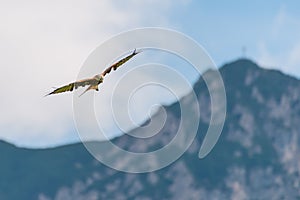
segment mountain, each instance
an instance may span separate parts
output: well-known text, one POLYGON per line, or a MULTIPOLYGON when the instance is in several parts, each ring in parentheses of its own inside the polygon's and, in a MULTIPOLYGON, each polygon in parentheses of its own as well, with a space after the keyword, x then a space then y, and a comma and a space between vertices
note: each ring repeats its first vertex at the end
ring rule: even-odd
MULTIPOLYGON (((162 169, 154 172, 138 174, 120 172, 105 166, 94 159, 87 151, 82 144, 75 144, 49 149, 28 149, 18 148, 5 142, 0 142, 1 161, 0 170, 0 200, 21 199, 55 200, 108 199, 300 199, 300 100, 300 81, 294 77, 288 76, 278 71, 263 69, 249 59, 239 59, 220 68, 226 90, 227 100, 227 113, 224 128, 219 140, 213 150, 203 159, 198 159, 198 152, 210 118, 210 99, 205 83, 201 77, 193 87, 200 105, 201 113, 201 119, 197 136, 190 147, 177 161, 162 169)), ((164 146, 174 138, 180 119, 180 103, 176 102, 171 105, 165 107, 168 117, 165 125, 161 132, 151 138, 143 139, 136 139, 127 134, 111 140, 123 149, 135 152, 148 152, 164 146)), ((183 105, 189 95, 181 99, 183 105)))

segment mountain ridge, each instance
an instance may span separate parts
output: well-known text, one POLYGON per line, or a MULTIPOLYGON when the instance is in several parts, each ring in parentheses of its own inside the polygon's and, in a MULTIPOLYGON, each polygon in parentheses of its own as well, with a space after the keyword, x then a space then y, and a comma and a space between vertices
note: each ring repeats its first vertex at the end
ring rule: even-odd
MULTIPOLYGON (((200 105, 201 115, 197 136, 187 151, 176 161, 170 165, 155 172, 140 174, 134 174, 119 172, 101 164, 93 158, 81 143, 77 143, 48 149, 21 149, 0 140, 0 151, 8 153, 3 155, 4 161, 0 166, 0 199, 36 199, 43 200, 56 199, 153 199, 293 199, 300 198, 300 149, 299 124, 300 114, 300 81, 275 70, 262 69, 250 59, 240 59, 220 67, 220 72, 223 78, 227 97, 227 115, 223 131, 217 144, 207 157, 200 160, 197 155, 210 119, 209 101, 209 95, 204 82, 201 78, 195 83, 194 88, 200 105), (19 187, 19 192, 15 193, 15 187, 19 187)), ((168 115, 166 126, 156 135, 146 140, 136 139, 126 134, 111 140, 121 148, 135 152, 146 152, 163 146, 173 138, 179 121, 179 102, 175 102, 165 108, 168 115)))

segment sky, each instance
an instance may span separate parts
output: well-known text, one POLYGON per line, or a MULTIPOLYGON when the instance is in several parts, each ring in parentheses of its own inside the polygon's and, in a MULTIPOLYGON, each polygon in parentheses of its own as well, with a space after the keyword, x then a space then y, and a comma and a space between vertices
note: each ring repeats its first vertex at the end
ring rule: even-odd
MULTIPOLYGON (((217 66, 233 61, 241 57, 249 58, 266 68, 274 68, 299 78, 300 74, 300 1, 224 1, 180 0, 146 0, 142 1, 134 0, 123 1, 119 0, 89 0, 81 1, 77 0, 43 1, 0 0, 0 83, 1 96, 0 105, 0 139, 10 142, 18 146, 36 148, 41 148, 71 143, 79 141, 73 117, 72 102, 72 94, 65 94, 48 98, 43 97, 54 86, 59 86, 75 80, 83 64, 90 54, 105 41, 119 33, 137 28, 150 27, 160 27, 176 30, 191 37, 205 49, 217 66)), ((144 116, 150 109, 142 106, 136 116, 144 116)), ((195 81, 196 77, 190 76, 187 72, 184 76, 189 77, 191 84, 195 81)), ((115 134, 116 129, 108 125, 107 130, 115 134)), ((153 99, 160 104, 166 96, 153 99)), ((159 62, 158 56, 152 59, 159 62)), ((139 102, 144 98, 141 94, 139 102)), ((180 94, 185 94, 183 88, 180 94)), ((114 78, 121 78, 120 74, 114 78)), ((101 97, 108 99, 103 94, 101 97)), ((153 54, 149 53, 150 59, 153 54)))

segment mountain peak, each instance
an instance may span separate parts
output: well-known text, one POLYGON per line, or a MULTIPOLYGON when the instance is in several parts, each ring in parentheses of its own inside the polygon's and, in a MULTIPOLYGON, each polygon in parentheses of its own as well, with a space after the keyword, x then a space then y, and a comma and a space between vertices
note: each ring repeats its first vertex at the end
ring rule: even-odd
POLYGON ((240 73, 244 74, 247 71, 252 69, 253 70, 261 68, 253 61, 249 59, 245 58, 241 58, 236 60, 235 61, 224 64, 221 68, 221 74, 224 71, 230 70, 232 72, 236 73, 240 73))
POLYGON ((242 65, 240 64, 245 65, 253 65, 257 66, 257 65, 253 60, 246 58, 240 58, 236 60, 235 60, 225 64, 225 65, 228 64, 237 64, 242 65))

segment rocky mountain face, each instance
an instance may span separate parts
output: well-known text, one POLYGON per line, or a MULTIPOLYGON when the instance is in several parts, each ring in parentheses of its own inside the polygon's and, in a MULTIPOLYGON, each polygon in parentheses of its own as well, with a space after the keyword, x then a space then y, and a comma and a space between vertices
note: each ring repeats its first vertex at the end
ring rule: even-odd
MULTIPOLYGON (((200 78, 194 87, 200 105, 201 119, 198 132, 196 138, 190 147, 179 159, 169 166, 154 172, 139 174, 123 173, 107 167, 96 160, 89 154, 82 144, 75 144, 49 149, 34 150, 18 148, 4 142, 0 142, 1 161, 0 168, 0 200, 9 199, 69 200, 126 199, 253 199, 300 199, 300 81, 292 77, 285 75, 278 71, 262 69, 250 60, 241 59, 220 67, 226 91, 227 99, 227 115, 223 131, 219 140, 210 154, 203 159, 198 159, 198 152, 210 119, 210 98, 204 81, 200 78)), ((180 119, 180 112, 179 101, 165 107, 168 117, 164 128, 155 136, 145 139, 138 139, 126 134, 112 140, 115 144, 124 149, 134 152, 148 152, 162 147, 168 143, 174 138, 180 119)), ((181 98, 181 103, 185 103, 188 96, 181 98)))

